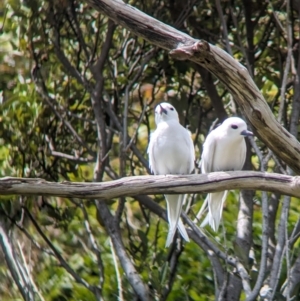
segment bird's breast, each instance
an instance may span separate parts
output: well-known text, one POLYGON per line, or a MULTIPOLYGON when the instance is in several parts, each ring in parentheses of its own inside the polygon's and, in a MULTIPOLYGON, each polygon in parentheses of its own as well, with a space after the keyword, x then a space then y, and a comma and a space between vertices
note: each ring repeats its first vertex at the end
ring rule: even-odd
POLYGON ((240 139, 240 140, 236 142, 226 143, 218 143, 217 147, 216 147, 214 156, 213 169, 211 170, 218 171, 223 171, 238 170, 242 169, 245 160, 246 150, 246 145, 244 139, 240 139))
POLYGON ((161 131, 159 136, 157 137, 156 142, 154 146, 154 156, 156 164, 159 174, 182 174, 189 173, 190 160, 190 152, 187 145, 186 140, 188 132, 184 133, 185 129, 183 128, 179 128, 178 131, 167 128, 161 131))

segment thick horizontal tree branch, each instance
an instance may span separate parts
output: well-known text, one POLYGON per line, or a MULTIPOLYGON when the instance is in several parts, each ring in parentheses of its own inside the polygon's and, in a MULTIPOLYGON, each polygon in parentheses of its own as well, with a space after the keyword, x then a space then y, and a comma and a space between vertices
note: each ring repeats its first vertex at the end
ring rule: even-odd
POLYGON ((42 179, 26 178, 16 178, 10 177, 0 178, 0 195, 45 195, 61 197, 80 198, 97 198, 105 200, 121 197, 138 195, 171 193, 192 193, 213 192, 225 190, 236 189, 259 190, 275 192, 296 197, 300 197, 300 177, 284 175, 280 174, 248 171, 233 171, 229 172, 216 172, 208 174, 196 175, 136 176, 122 178, 118 180, 99 183, 73 182, 64 181, 59 183, 53 182, 48 182, 42 179))
POLYGON ((84 0, 100 12, 102 12, 117 23, 153 44, 169 51, 174 58, 184 60, 190 60, 202 66, 211 72, 225 84, 238 103, 244 114, 255 129, 255 132, 273 152, 290 166, 295 172, 300 173, 300 145, 296 138, 292 135, 277 122, 262 95, 249 74, 246 68, 227 53, 218 47, 214 46, 203 40, 197 40, 145 14, 131 6, 119 0, 84 0))

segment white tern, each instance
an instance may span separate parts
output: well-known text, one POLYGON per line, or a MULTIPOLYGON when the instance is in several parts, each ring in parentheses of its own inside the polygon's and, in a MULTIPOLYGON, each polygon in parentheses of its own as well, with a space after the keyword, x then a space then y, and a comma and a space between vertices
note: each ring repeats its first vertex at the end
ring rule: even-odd
MULTIPOLYGON (((155 120, 157 127, 155 131, 151 135, 148 148, 149 162, 150 169, 155 175, 178 174, 190 174, 194 168, 195 154, 194 147, 190 132, 180 124, 178 114, 174 107, 171 104, 163 102, 156 106, 155 113, 155 120)), ((180 217, 184 195, 165 195, 167 203, 167 209, 169 225, 169 230, 166 242, 166 247, 170 246, 177 229, 177 226, 184 240, 189 241, 188 235, 180 217)))
MULTIPOLYGON (((209 133, 204 143, 200 165, 202 173, 208 173, 216 171, 224 171, 241 170, 244 164, 246 155, 246 145, 244 137, 249 136, 253 136, 253 133, 247 130, 247 125, 243 120, 237 117, 232 117, 227 119, 218 127, 209 133)), ((198 220, 208 205, 208 213, 201 225, 202 228, 208 223, 214 231, 218 230, 222 215, 223 207, 228 191, 222 191, 224 192, 209 193, 207 196, 202 207, 197 215, 198 220)))

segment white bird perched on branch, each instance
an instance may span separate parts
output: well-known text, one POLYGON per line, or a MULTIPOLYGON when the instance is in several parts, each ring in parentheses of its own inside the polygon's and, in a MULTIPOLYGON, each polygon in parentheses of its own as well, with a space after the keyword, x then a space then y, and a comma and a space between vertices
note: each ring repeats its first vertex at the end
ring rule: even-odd
MULTIPOLYGON (((246 145, 244 137, 249 136, 253 136, 253 133, 247 130, 247 125, 243 120, 237 117, 232 117, 227 119, 218 127, 209 133, 204 143, 200 165, 202 173, 208 173, 216 171, 223 171, 242 170, 246 156, 246 145)), ((201 225, 202 228, 208 223, 214 231, 217 231, 221 220, 223 207, 228 191, 213 193, 208 194, 197 216, 198 220, 208 204, 208 213, 201 225)))
MULTIPOLYGON (((190 132, 179 123, 178 113, 172 105, 164 102, 156 106, 155 113, 155 120, 157 127, 155 131, 151 136, 148 148, 149 160, 149 166, 155 175, 178 174, 189 174, 193 171, 194 167, 195 154, 194 147, 190 132)), ((180 217, 184 195, 165 195, 167 203, 167 209, 169 225, 169 231, 166 243, 167 248, 172 242, 177 228, 177 226, 184 240, 189 241, 188 235, 180 217)))

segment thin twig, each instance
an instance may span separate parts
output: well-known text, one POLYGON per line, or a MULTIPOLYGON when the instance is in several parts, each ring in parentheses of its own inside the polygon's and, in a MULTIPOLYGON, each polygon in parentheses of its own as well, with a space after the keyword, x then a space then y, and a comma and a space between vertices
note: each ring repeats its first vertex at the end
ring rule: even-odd
POLYGON ((152 49, 145 57, 143 61, 142 61, 138 71, 130 82, 126 87, 125 92, 125 100, 123 114, 123 150, 125 153, 128 148, 127 141, 128 141, 127 132, 127 121, 128 115, 129 97, 129 93, 131 90, 133 86, 141 75, 148 63, 154 56, 156 53, 156 49, 152 49))
POLYGON ((282 267, 282 263, 284 258, 284 250, 287 238, 285 237, 288 217, 288 215, 290 204, 290 198, 289 196, 285 196, 283 202, 282 208, 279 225, 278 228, 278 239, 272 267, 270 274, 270 282, 269 286, 273 289, 272 294, 272 296, 271 301, 274 298, 279 280, 281 267, 282 267))
POLYGON ((88 238, 91 244, 93 253, 96 255, 98 267, 100 275, 99 280, 99 287, 101 288, 103 287, 104 279, 104 267, 101 255, 100 247, 98 245, 93 233, 92 232, 91 227, 89 221, 89 217, 85 207, 82 201, 80 203, 80 207, 82 211, 84 218, 84 223, 86 231, 88 235, 88 238))
MULTIPOLYGON (((135 144, 131 144, 130 148, 137 157, 139 160, 147 170, 148 173, 151 174, 151 172, 149 168, 149 164, 148 162, 138 149, 135 144)), ((122 126, 118 118, 113 110, 110 102, 108 102, 108 113, 110 117, 113 121, 117 128, 119 132, 122 132, 122 126)), ((128 138, 130 138, 129 136, 128 138)))
POLYGON ((278 120, 281 124, 283 121, 284 111, 285 105, 286 99, 285 101, 285 96, 287 81, 291 65, 292 51, 292 33, 290 17, 290 1, 286 1, 287 8, 286 9, 286 18, 287 26, 286 30, 287 34, 287 55, 286 62, 283 75, 280 93, 280 106, 278 116, 278 120))
POLYGON ((263 215, 262 236, 262 248, 260 266, 258 276, 254 287, 251 293, 246 300, 247 301, 252 301, 256 299, 263 284, 264 279, 266 274, 267 261, 268 255, 269 230, 269 225, 268 202, 268 198, 267 193, 263 191, 262 194, 262 211, 263 215))
POLYGON ((118 286, 118 301, 124 301, 123 291, 122 278, 120 274, 118 266, 118 262, 115 250, 114 249, 113 242, 112 244, 112 239, 110 239, 110 243, 113 260, 116 273, 117 282, 118 286))
POLYGON ((29 268, 25 258, 25 256, 22 249, 20 244, 18 240, 18 245, 19 251, 21 255, 22 261, 23 259, 23 263, 26 273, 26 277, 30 283, 30 287, 32 287, 35 293, 38 294, 39 298, 43 301, 45 301, 45 300, 40 291, 36 285, 34 281, 30 272, 30 268, 29 268))
POLYGON ((90 163, 95 162, 95 158, 94 157, 90 158, 78 157, 67 154, 61 152, 55 151, 50 151, 50 155, 54 157, 56 157, 63 158, 68 160, 73 161, 79 164, 80 163, 90 163))
POLYGON ((96 82, 95 86, 91 92, 91 101, 95 117, 97 129, 98 146, 97 151, 97 158, 94 170, 94 181, 101 181, 103 177, 105 166, 108 160, 104 159, 108 153, 109 147, 107 144, 107 136, 105 118, 105 102, 103 98, 104 82, 103 70, 105 63, 108 58, 109 51, 111 47, 112 43, 113 36, 116 26, 112 20, 108 20, 108 27, 106 36, 101 49, 101 53, 98 59, 94 65, 90 67, 90 69, 94 77, 96 82))
POLYGON ((222 26, 223 39, 225 40, 226 44, 226 49, 228 53, 232 56, 232 51, 229 40, 228 35, 227 25, 223 14, 221 5, 220 0, 216 0, 216 5, 219 16, 222 26))
POLYGON ((57 117, 64 125, 71 134, 77 140, 79 144, 86 148, 89 153, 93 156, 94 155, 93 151, 91 151, 89 146, 88 145, 79 135, 73 127, 69 121, 64 118, 56 108, 54 104, 56 101, 51 97, 50 97, 41 74, 37 66, 36 68, 32 73, 33 81, 35 82, 35 86, 37 91, 45 102, 47 103, 57 117))
POLYGON ((291 271, 290 254, 289 242, 288 235, 288 224, 286 220, 285 229, 285 248, 286 266, 287 274, 286 283, 287 287, 286 294, 285 296, 287 301, 290 301, 290 285, 291 275, 291 271))
POLYGON ((13 254, 11 242, 10 242, 4 227, 2 223, 0 223, 0 243, 5 260, 12 277, 16 284, 24 300, 30 300, 28 294, 28 289, 23 280, 21 275, 15 258, 13 254))
POLYGON ((237 29, 236 32, 239 44, 241 52, 242 52, 244 57, 246 61, 247 68, 249 72, 251 77, 253 78, 252 66, 251 65, 249 61, 249 58, 246 51, 244 45, 243 47, 243 42, 240 35, 240 31, 238 27, 238 24, 237 19, 235 14, 234 9, 231 4, 230 9, 230 10, 232 18, 234 25, 236 28, 237 29))
POLYGON ((126 153, 131 146, 134 141, 134 139, 135 139, 140 126, 143 120, 147 107, 147 103, 145 103, 141 114, 137 125, 134 133, 133 134, 126 147, 126 151, 125 149, 126 153))

